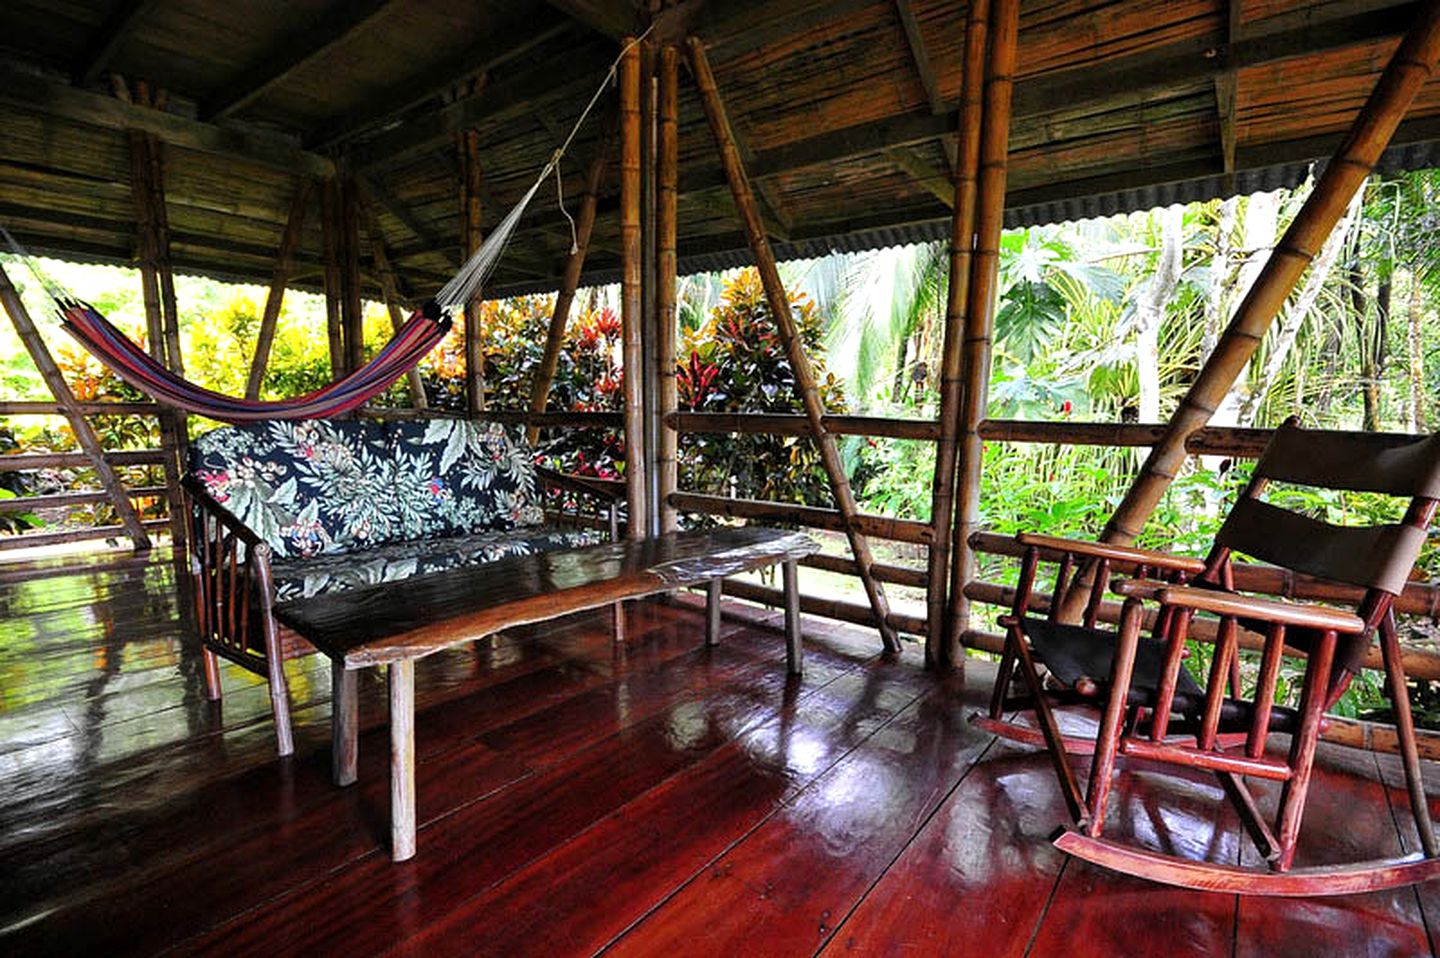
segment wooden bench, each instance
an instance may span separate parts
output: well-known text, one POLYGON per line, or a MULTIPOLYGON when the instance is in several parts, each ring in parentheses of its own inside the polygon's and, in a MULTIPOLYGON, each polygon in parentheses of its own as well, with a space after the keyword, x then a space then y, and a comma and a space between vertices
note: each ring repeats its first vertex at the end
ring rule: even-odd
POLYGON ((356 669, 381 665, 388 666, 391 754, 391 813, 392 857, 398 862, 414 856, 416 848, 414 757, 414 662, 433 653, 513 627, 687 587, 707 586, 706 644, 715 644, 719 634, 721 582, 730 575, 781 564, 784 581, 788 669, 798 675, 802 667, 796 561, 819 550, 814 541, 798 533, 757 527, 683 532, 655 538, 526 556, 436 574, 279 604, 273 615, 331 658, 333 691, 332 754, 334 781, 343 787, 356 781, 358 719, 356 669))

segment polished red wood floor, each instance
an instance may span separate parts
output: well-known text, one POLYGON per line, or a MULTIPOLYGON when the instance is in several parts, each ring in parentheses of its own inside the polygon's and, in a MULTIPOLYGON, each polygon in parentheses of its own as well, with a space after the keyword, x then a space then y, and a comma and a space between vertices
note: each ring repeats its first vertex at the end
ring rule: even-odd
MULTIPOLYGON (((615 649, 600 613, 509 634, 419 664, 419 856, 399 866, 389 861, 383 684, 378 674, 362 676, 361 781, 342 791, 328 782, 328 672, 317 658, 291 663, 298 754, 276 760, 264 688, 248 675, 226 670, 223 707, 203 700, 197 655, 179 625, 168 563, 115 561, 34 578, 35 569, 0 568, 0 955, 253 954, 721 955, 1432 955, 1431 928, 1440 929, 1440 887, 1313 901, 1269 901, 1175 891, 1066 860, 1046 841, 1064 812, 1044 757, 994 741, 967 724, 989 690, 990 666, 972 663, 968 685, 924 672, 913 655, 882 662, 873 633, 806 620, 807 670, 803 681, 787 681, 777 615, 737 608, 719 649, 703 649, 698 611, 653 603, 635 611, 627 646, 615 649)), ((1307 864, 1413 848, 1396 766, 1369 753, 1326 752, 1307 823, 1307 864)), ((1113 825, 1157 847, 1233 862, 1248 852, 1216 786, 1135 771, 1122 774, 1113 825)))

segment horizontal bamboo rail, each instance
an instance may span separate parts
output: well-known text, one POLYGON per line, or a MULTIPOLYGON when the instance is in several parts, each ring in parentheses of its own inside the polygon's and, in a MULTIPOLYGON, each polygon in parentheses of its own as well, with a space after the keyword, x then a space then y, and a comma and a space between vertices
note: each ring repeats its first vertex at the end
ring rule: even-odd
MULTIPOLYGON (((153 402, 77 402, 78 409, 86 415, 158 415, 162 408, 153 402)), ((0 401, 0 416, 19 415, 64 415, 65 409, 58 401, 12 401, 0 401)))
MULTIPOLYGON (((41 453, 23 453, 8 455, 0 455, 0 472, 56 468, 82 468, 93 467, 93 463, 84 452, 45 452, 41 453)), ((103 457, 111 466, 158 465, 163 462, 164 452, 155 449, 104 452, 103 457)))
MULTIPOLYGON (((126 536, 124 528, 118 525, 94 526, 52 532, 33 533, 0 537, 0 552, 24 548, 31 548, 106 538, 122 538, 126 536)), ((142 520, 141 526, 147 530, 162 529, 169 523, 167 519, 142 520)))
MULTIPOLYGON (((1410 677, 1431 680, 1440 679, 1440 653, 1406 646, 1402 651, 1402 660, 1407 673, 1410 677)), ((1013 607, 1015 592, 1013 587, 973 580, 965 586, 966 596, 976 602, 1008 608, 1013 607)), ((1214 644, 1218 633, 1217 620, 1197 617, 1190 622, 1189 638, 1214 644)), ((1241 648, 1253 651, 1264 651, 1264 635, 1241 628, 1239 632, 1239 644, 1241 648)), ((1123 608, 1120 602, 1104 601, 1099 604, 1098 619, 1108 623, 1118 623, 1123 608)), ((1384 670, 1379 646, 1372 644, 1363 661, 1364 667, 1376 670, 1384 670)), ((1032 611, 1038 615, 1049 613, 1050 595, 1034 594, 1032 598, 1032 611)), ((1156 610, 1149 606, 1145 611, 1145 628, 1153 627, 1156 610)))
MULTIPOLYGON (((1236 589, 1292 599, 1357 602, 1364 596, 1364 590, 1273 567, 1234 561, 1232 566, 1236 589)), ((1411 582, 1394 602, 1396 613, 1426 616, 1440 622, 1440 583, 1411 582)), ((972 546, 977 552, 1019 558, 1026 550, 1011 536, 982 532, 971 536, 972 546)), ((1121 573, 1133 572, 1134 567, 1124 562, 1112 562, 1112 570, 1121 573)), ((1041 558, 1047 561, 1057 561, 1060 555, 1048 550, 1041 550, 1041 558)))
MULTIPOLYGON (((666 417, 666 423, 682 433, 722 433, 806 436, 810 435, 808 418, 801 414, 676 412, 666 417)), ((826 415, 821 418, 827 430, 835 434, 932 441, 939 439, 939 425, 935 420, 843 415, 826 415)))
MULTIPOLYGON (((0 513, 24 512, 38 509, 70 507, 110 501, 109 494, 101 489, 36 496, 21 496, 11 499, 0 499, 0 513)), ((165 498, 169 490, 164 486, 145 486, 126 489, 126 496, 132 499, 141 498, 165 498)))
MULTIPOLYGON (((678 510, 734 518, 752 518, 791 523, 832 531, 845 531, 843 519, 838 510, 770 501, 735 498, 688 492, 676 492, 668 498, 678 510)), ((924 544, 930 540, 933 531, 927 524, 915 521, 858 513, 855 519, 856 530, 864 536, 924 544)))
MULTIPOLYGON (((872 566, 872 573, 881 582, 923 589, 928 585, 928 578, 924 570, 908 568, 891 564, 877 563, 872 566)), ((799 560, 800 565, 807 567, 844 575, 859 577, 858 568, 851 557, 818 553, 799 560)))
MULTIPOLYGON (((864 626, 875 627, 876 623, 874 613, 869 605, 826 598, 801 593, 799 600, 801 612, 864 626)), ((784 607, 784 594, 782 590, 734 579, 724 579, 723 594, 730 596, 767 605, 784 607)), ((888 623, 897 631, 924 636, 925 622, 923 617, 891 610, 888 623)))

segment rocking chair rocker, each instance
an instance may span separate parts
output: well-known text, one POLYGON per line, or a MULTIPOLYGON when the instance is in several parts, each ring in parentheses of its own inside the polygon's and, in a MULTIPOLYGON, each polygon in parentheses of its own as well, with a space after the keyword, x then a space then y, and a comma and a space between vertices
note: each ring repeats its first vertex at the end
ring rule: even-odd
POLYGON ((1022 534, 1023 560, 1013 610, 999 620, 1008 633, 988 715, 975 722, 1000 736, 1047 747, 1073 821, 1054 842, 1068 854, 1126 873, 1182 887, 1256 895, 1307 896, 1367 891, 1420 882, 1440 875, 1440 853, 1424 793, 1415 733, 1392 605, 1406 583, 1440 499, 1440 434, 1418 438, 1304 431, 1289 422, 1277 430, 1204 561, 1150 550, 1022 534), (1323 717, 1359 670, 1375 633, 1379 639, 1412 808, 1423 852, 1398 859, 1328 867, 1292 868, 1323 717), (1117 756, 1214 771, 1268 868, 1248 868, 1183 858, 1102 836, 1117 756), (1332 525, 1261 500, 1270 482, 1386 494, 1411 500, 1400 523, 1364 527, 1332 525), (1237 594, 1231 556, 1235 552, 1328 583, 1327 595, 1346 595, 1354 610, 1237 594), (1067 581, 1079 562, 1095 574, 1079 625, 1060 620, 1067 581), (1308 659, 1295 708, 1276 702, 1277 677, 1287 647, 1308 659), (1203 629, 1216 643, 1204 687, 1182 667, 1188 636, 1203 629), (1242 696, 1238 649, 1241 629, 1261 634, 1264 645, 1253 690, 1242 696), (1076 704, 1100 715, 1094 737, 1061 734, 1055 710, 1076 704), (1246 783, 1247 775, 1283 783, 1273 829, 1246 783), (1124 600, 1115 629, 1097 625, 1107 585, 1124 600), (1060 564, 1050 598, 1035 594, 1037 567, 1042 558, 1060 564), (1083 796, 1068 754, 1093 754, 1087 790, 1083 796), (1266 752, 1271 730, 1291 734, 1285 753, 1266 752), (1004 721, 1009 712, 1026 712, 1033 723, 1004 721), (1147 616, 1153 616, 1152 636, 1141 635, 1147 616), (1010 694, 1017 670, 1024 692, 1010 694), (1106 582, 1118 570, 1135 577, 1106 582), (1044 618, 1031 609, 1048 604, 1044 618))

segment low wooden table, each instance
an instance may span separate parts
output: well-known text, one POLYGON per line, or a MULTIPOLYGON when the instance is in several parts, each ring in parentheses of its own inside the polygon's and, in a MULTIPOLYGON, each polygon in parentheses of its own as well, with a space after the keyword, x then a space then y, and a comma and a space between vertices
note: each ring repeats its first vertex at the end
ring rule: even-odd
POLYGON ((280 604, 273 614, 331 658, 333 695, 332 762, 336 784, 350 785, 357 779, 358 725, 356 669, 388 665, 391 753, 392 857, 398 862, 414 856, 416 848, 414 757, 414 660, 513 627, 682 588, 707 585, 706 643, 715 644, 719 634, 721 582, 728 576, 781 563, 784 581, 788 669, 798 675, 802 667, 796 561, 819 550, 815 542, 802 534, 760 527, 675 533, 657 538, 532 555, 280 604))

